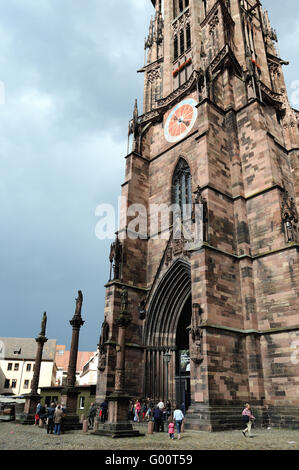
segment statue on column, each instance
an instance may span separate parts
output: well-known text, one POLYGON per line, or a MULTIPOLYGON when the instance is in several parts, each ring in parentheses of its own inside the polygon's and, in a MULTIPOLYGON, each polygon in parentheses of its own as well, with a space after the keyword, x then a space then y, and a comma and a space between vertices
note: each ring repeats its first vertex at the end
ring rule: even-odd
POLYGON ((46 312, 44 312, 41 324, 41 330, 39 336, 43 336, 44 338, 46 330, 47 317, 46 312))
POLYGON ((102 324, 101 330, 101 334, 98 347, 99 347, 99 352, 98 369, 102 372, 105 370, 106 366, 106 346, 105 344, 107 340, 108 342, 109 336, 109 325, 105 317, 104 321, 102 324))
POLYGON ((76 303, 75 316, 81 316, 81 312, 83 300, 83 295, 80 289, 78 292, 78 297, 76 299, 76 303))
POLYGON ((194 193, 195 196, 192 211, 192 222, 195 223, 196 221, 196 206, 201 205, 202 207, 202 234, 203 240, 201 241, 207 242, 208 240, 208 211, 207 202, 205 198, 203 198, 202 193, 200 186, 199 185, 194 193))
POLYGON ((130 323, 131 321, 131 317, 128 311, 128 292, 126 287, 122 285, 122 288, 120 296, 121 297, 120 302, 120 313, 119 317, 117 321, 118 326, 123 328, 127 327, 130 323))

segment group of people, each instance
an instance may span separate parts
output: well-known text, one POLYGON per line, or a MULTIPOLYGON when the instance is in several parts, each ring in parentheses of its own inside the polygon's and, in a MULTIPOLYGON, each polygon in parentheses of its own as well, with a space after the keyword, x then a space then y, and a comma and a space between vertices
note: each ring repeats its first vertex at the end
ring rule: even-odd
MULTIPOLYGON (((150 399, 142 402, 139 400, 130 403, 128 418, 135 422, 146 422, 153 421, 154 425, 154 432, 164 432, 164 426, 168 422, 168 432, 170 440, 175 438, 175 428, 176 428, 178 439, 181 439, 181 433, 182 425, 185 415, 185 406, 183 402, 180 406, 174 405, 173 413, 171 404, 168 399, 165 405, 162 399, 156 404, 150 399)), ((52 402, 49 407, 43 405, 39 402, 36 409, 35 418, 35 425, 39 425, 40 421, 47 426, 47 434, 52 434, 61 435, 63 423, 66 415, 66 410, 63 403, 61 404, 52 402)), ((246 428, 242 430, 243 435, 251 437, 251 431, 255 418, 252 413, 250 404, 246 403, 245 407, 242 413, 243 422, 246 424, 246 428)), ((91 403, 88 415, 88 421, 89 427, 93 428, 95 418, 98 412, 98 408, 95 403, 91 403)), ((106 422, 108 415, 108 404, 105 399, 100 405, 99 415, 101 422, 106 422)))
POLYGON ((47 434, 53 434, 60 435, 62 431, 63 422, 66 415, 66 410, 63 403, 61 404, 57 404, 53 402, 47 408, 47 405, 44 406, 39 402, 36 408, 35 419, 35 425, 39 425, 40 421, 47 426, 47 434))
POLYGON ((179 440, 181 437, 181 429, 185 414, 185 404, 183 403, 179 406, 175 405, 173 410, 170 402, 168 399, 165 404, 162 399, 156 404, 150 399, 142 402, 139 400, 130 403, 129 414, 129 419, 135 422, 146 422, 153 421, 154 425, 154 432, 164 432, 165 424, 168 423, 168 431, 170 439, 174 439, 175 429, 176 428, 179 440))

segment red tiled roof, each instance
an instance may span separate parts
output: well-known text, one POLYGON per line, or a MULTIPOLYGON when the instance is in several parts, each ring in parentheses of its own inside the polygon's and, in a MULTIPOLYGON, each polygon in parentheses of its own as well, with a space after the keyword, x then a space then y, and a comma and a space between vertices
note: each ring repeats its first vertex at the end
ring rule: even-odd
MULTIPOLYGON (((69 362, 70 351, 66 351, 64 345, 57 345, 55 359, 56 365, 58 368, 62 368, 65 371, 67 371, 69 362), (65 352, 62 354, 58 354, 58 351, 60 351, 62 350, 65 352)), ((83 370, 83 366, 94 356, 95 352, 78 351, 76 370, 77 372, 81 372, 83 370)))

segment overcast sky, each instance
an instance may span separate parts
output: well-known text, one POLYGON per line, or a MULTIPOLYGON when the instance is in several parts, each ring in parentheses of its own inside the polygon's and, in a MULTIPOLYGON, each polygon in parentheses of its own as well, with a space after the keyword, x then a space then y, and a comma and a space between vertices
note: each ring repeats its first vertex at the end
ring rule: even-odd
MULTIPOLYGON (((43 312, 48 314, 47 336, 61 344, 70 345, 71 329, 69 321, 74 314, 77 291, 81 289, 84 296, 82 315, 85 322, 80 334, 80 350, 95 350, 103 317, 105 285, 109 276, 109 249, 111 241, 100 241, 95 237, 96 207, 102 203, 110 203, 116 206, 124 176, 128 121, 131 117, 135 98, 139 98, 139 110, 142 110, 143 75, 135 73, 143 64, 144 51, 143 46, 153 8, 149 0, 2 0, 0 6, 0 80, 4 83, 6 102, 0 106, 0 277, 1 311, 0 336, 19 337, 32 337, 38 335, 43 312)), ((264 0, 263 4, 269 11, 271 21, 278 33, 281 56, 291 64, 285 68, 286 79, 290 95, 292 82, 299 79, 299 54, 298 49, 299 21, 298 0, 287 0, 282 4, 281 0, 264 0)))

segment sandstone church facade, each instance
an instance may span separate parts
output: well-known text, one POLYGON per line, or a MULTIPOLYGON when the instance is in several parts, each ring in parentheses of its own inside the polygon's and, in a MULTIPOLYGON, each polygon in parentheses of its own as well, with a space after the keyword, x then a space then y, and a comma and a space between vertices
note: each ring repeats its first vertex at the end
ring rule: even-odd
POLYGON ((98 404, 114 391, 119 317, 122 306, 122 291, 126 290, 130 318, 126 330, 125 363, 125 390, 131 397, 185 403, 187 408, 186 425, 194 429, 213 430, 239 425, 241 409, 246 401, 251 403, 260 422, 285 425, 299 423, 299 362, 294 349, 299 342, 299 266, 298 253, 299 153, 298 112, 289 105, 283 73, 284 61, 279 56, 276 33, 271 27, 267 13, 256 0, 152 0, 154 14, 145 43, 145 66, 140 70, 145 76, 143 111, 139 114, 136 102, 129 128, 133 147, 126 158, 126 171, 122 191, 123 208, 118 233, 110 252, 111 277, 106 287, 105 316, 100 339, 97 399, 98 404), (158 225, 149 208, 156 204, 194 207, 197 202, 202 206, 201 219, 195 218, 192 209, 187 215, 191 235, 200 230, 201 242, 190 243, 183 233, 179 239, 174 236, 173 217, 168 222, 169 235, 165 236, 165 225, 158 225), (141 236, 129 236, 137 214, 128 210, 134 203, 147 210, 143 221, 146 227, 158 227, 156 233, 149 230, 141 236))

